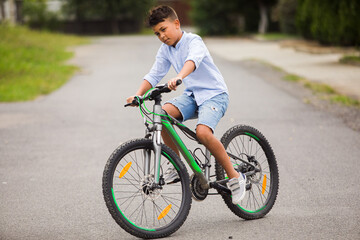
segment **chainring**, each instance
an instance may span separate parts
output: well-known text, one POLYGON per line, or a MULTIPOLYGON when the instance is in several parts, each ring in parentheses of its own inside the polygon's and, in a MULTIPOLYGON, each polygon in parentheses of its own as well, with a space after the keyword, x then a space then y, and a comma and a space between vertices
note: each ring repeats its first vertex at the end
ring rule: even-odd
POLYGON ((200 182, 198 178, 195 174, 192 174, 191 178, 190 187, 192 192, 192 196, 194 200, 198 201, 202 201, 207 197, 208 193, 208 189, 203 189, 201 186, 200 182))

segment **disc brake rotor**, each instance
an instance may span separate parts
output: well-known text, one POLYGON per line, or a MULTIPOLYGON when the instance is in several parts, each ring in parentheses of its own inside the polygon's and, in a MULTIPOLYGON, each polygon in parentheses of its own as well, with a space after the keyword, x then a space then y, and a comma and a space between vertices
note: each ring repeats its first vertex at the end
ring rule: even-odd
POLYGON ((154 176, 155 175, 151 174, 142 179, 142 180, 140 183, 140 188, 143 190, 141 191, 144 196, 146 196, 150 197, 151 200, 155 200, 159 198, 161 194, 162 190, 161 188, 155 187, 155 181, 154 176))

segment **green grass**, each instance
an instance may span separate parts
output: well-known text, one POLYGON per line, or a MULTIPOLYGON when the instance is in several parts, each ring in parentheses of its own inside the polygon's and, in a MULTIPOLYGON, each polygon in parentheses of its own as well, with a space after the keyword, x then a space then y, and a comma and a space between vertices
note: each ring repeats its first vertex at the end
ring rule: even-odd
POLYGON ((44 32, 30 30, 24 27, 14 27, 0 23, 0 102, 4 102, 23 101, 35 99, 39 95, 47 94, 57 89, 65 83, 74 73, 78 67, 67 65, 64 63, 73 56, 73 53, 66 51, 67 47, 88 42, 87 38, 82 38, 74 36, 44 32))
POLYGON ((305 80, 304 85, 305 87, 310 89, 315 93, 333 94, 336 94, 336 91, 331 87, 325 84, 314 82, 310 82, 312 81, 305 80))
POLYGON ((259 34, 255 35, 255 37, 260 38, 265 40, 274 41, 290 39, 295 39, 299 38, 298 36, 294 35, 285 34, 281 33, 268 33, 264 34, 259 34))
POLYGON ((359 101, 354 99, 347 96, 336 94, 335 95, 330 97, 330 99, 332 102, 339 103, 343 105, 350 106, 360 107, 360 103, 359 101))
POLYGON ((341 63, 355 65, 360 66, 360 56, 348 55, 343 57, 339 60, 341 63))
POLYGON ((303 78, 299 76, 292 74, 288 74, 284 76, 283 79, 287 81, 294 82, 300 82, 303 78))
POLYGON ((308 80, 304 78, 297 75, 291 74, 286 74, 283 78, 283 80, 300 83, 301 84, 305 87, 311 90, 314 94, 318 95, 321 99, 327 100, 331 102, 341 104, 347 106, 351 106, 360 107, 360 102, 357 100, 347 96, 338 93, 338 92, 328 85, 322 83, 314 82, 308 80))

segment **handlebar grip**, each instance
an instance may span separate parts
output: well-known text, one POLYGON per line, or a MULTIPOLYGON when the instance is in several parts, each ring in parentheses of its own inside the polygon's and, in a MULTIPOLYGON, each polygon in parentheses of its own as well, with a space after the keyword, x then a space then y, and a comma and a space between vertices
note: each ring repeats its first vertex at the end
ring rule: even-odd
POLYGON ((133 106, 139 106, 139 101, 138 103, 137 99, 132 99, 134 100, 130 103, 125 104, 124 107, 133 106))
POLYGON ((176 86, 180 86, 178 85, 182 84, 182 80, 180 79, 179 78, 176 82, 176 86))
POLYGON ((132 104, 132 103, 128 103, 123 106, 126 107, 133 105, 132 104))

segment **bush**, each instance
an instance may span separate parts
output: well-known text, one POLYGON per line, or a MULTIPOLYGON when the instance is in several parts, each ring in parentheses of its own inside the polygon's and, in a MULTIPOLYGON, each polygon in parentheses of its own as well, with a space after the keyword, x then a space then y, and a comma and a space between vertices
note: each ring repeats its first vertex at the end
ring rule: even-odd
POLYGON ((199 27, 201 35, 224 35, 237 33, 239 30, 238 17, 241 17, 236 13, 237 7, 237 1, 235 0, 220 1, 216 0, 195 0, 191 2, 192 8, 191 16, 195 24, 199 27))
MULTIPOLYGON (((192 7, 192 11, 190 15, 194 23, 200 30, 200 34, 207 35, 225 35, 241 33, 245 31, 248 32, 257 32, 259 28, 260 17, 259 2, 261 2, 269 14, 271 7, 275 4, 276 0, 263 0, 259 1, 239 0, 228 0, 224 1, 210 0, 191 0, 192 7)), ((277 29, 277 25, 270 21, 269 21, 268 29, 272 31, 277 29)))
POLYGON ((276 17, 275 17, 279 22, 280 28, 281 33, 294 34, 297 32, 296 25, 296 14, 298 2, 298 0, 279 0, 279 1, 275 9, 275 13, 276 17))
POLYGON ((23 10, 22 8, 24 19, 26 24, 34 28, 45 30, 58 30, 60 26, 60 25, 57 14, 53 12, 48 11, 47 9, 47 5, 46 4, 47 0, 24 0, 23 5, 23 10))
POLYGON ((297 20, 298 31, 306 38, 317 40, 324 44, 349 45, 360 45, 360 15, 358 14, 360 11, 360 1, 356 0, 299 0, 297 20))
POLYGON ((118 33, 120 28, 119 25, 119 21, 124 23, 129 22, 135 23, 137 29, 141 29, 143 26, 144 19, 149 8, 154 5, 154 0, 104 0, 100 1, 96 0, 67 0, 63 6, 63 13, 69 18, 74 18, 78 22, 96 20, 103 20, 108 21, 112 28, 113 33, 118 33))

